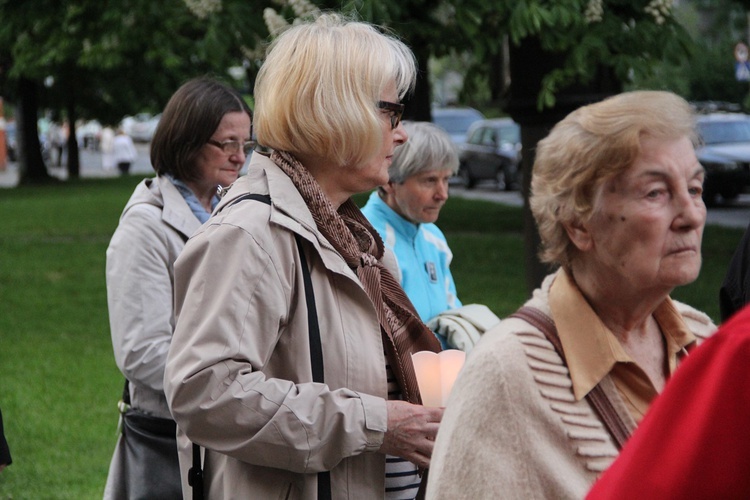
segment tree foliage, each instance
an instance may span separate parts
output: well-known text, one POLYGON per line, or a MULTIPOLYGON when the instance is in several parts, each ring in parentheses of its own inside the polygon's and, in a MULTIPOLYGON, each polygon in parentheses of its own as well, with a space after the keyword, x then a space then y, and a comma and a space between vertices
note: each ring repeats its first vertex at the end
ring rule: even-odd
MULTIPOLYGON (((243 19, 253 19, 253 4, 248 2, 234 4, 219 21, 199 19, 182 0, 123 0, 119 2, 81 2, 73 0, 0 0, 0 93, 10 102, 18 102, 26 94, 19 91, 20 82, 32 83, 40 92, 39 101, 45 109, 55 110, 57 116, 65 115, 73 126, 77 117, 94 118, 116 124, 124 115, 142 111, 158 112, 172 93, 185 79, 204 74, 213 74, 225 79, 227 67, 243 63, 243 47, 252 47, 257 39, 245 37, 252 31, 242 24, 243 19)), ((25 162, 42 162, 34 153, 39 148, 38 139, 27 136, 25 162)), ((29 166, 21 164, 22 174, 45 171, 36 164, 29 166)), ((28 113, 27 121, 35 121, 36 109, 18 106, 28 113)), ((69 161, 69 175, 77 175, 77 165, 69 161)), ((251 27, 263 24, 256 16, 256 23, 244 23, 251 27)), ((68 158, 76 159, 76 151, 71 151, 68 158)))
POLYGON ((744 8, 741 2, 730 2, 719 0, 703 0, 679 5, 674 15, 694 40, 701 40, 694 47, 689 59, 685 58, 677 64, 669 63, 657 63, 653 74, 642 77, 634 77, 630 84, 631 88, 641 88, 670 90, 692 101, 722 101, 745 105, 745 110, 750 109, 750 103, 748 97, 748 82, 738 82, 735 77, 735 67, 734 48, 737 42, 742 41, 748 44, 748 15, 746 9, 750 2, 744 8))
POLYGON ((557 93, 574 83, 588 84, 601 72, 601 68, 610 68, 621 82, 626 82, 634 75, 648 75, 657 61, 678 62, 691 53, 692 43, 689 35, 672 15, 671 2, 667 0, 510 0, 497 3, 501 29, 507 30, 511 43, 517 45, 527 38, 537 38, 543 51, 560 57, 561 64, 544 76, 538 100, 538 108, 553 107, 557 93))

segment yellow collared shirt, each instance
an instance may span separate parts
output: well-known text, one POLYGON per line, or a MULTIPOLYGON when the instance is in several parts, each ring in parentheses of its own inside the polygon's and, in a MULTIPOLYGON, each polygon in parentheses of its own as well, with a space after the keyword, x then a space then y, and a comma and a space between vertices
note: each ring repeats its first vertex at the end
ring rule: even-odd
MULTIPOLYGON (((583 399, 606 375, 611 373, 614 383, 635 421, 639 423, 658 392, 644 371, 627 353, 615 335, 607 328, 588 303, 566 270, 560 270, 549 290, 549 302, 565 355, 573 386, 574 394, 577 400, 583 399)), ((671 300, 668 296, 653 313, 664 337, 670 376, 674 373, 685 347, 696 341, 671 300)))

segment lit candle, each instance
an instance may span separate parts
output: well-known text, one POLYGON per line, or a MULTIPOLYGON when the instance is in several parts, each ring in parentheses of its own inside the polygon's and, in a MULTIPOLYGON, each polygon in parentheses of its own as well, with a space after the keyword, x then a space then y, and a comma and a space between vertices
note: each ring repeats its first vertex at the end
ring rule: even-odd
POLYGON ((424 406, 433 407, 445 407, 456 378, 465 361, 465 352, 453 349, 443 351, 438 354, 430 351, 422 351, 412 354, 412 359, 422 400, 424 406))

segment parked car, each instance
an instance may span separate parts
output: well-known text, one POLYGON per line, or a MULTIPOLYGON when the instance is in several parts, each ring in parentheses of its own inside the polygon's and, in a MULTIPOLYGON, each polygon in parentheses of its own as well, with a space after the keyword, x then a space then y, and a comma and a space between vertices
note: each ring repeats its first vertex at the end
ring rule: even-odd
POLYGON ((150 142, 152 139, 162 114, 159 114, 152 116, 146 113, 140 113, 130 119, 127 127, 123 126, 123 130, 136 142, 150 142))
POLYGON ((458 146, 462 144, 466 141, 467 133, 471 125, 476 122, 485 118, 481 112, 473 108, 467 107, 448 107, 444 108, 432 108, 432 122, 446 131, 450 135, 453 142, 458 146))
POLYGON ((518 189, 520 185, 520 170, 521 151, 520 126, 508 117, 478 121, 469 129, 466 143, 461 146, 459 154, 460 162, 458 175, 466 188, 473 188, 478 181, 487 180, 493 180, 497 182, 499 189, 507 190, 518 189))
POLYGON ((697 125, 702 144, 696 149, 696 155, 706 171, 703 194, 704 201, 708 204, 714 204, 719 196, 725 201, 732 201, 750 185, 750 116, 738 113, 712 113, 705 115, 699 115, 697 119, 697 125))

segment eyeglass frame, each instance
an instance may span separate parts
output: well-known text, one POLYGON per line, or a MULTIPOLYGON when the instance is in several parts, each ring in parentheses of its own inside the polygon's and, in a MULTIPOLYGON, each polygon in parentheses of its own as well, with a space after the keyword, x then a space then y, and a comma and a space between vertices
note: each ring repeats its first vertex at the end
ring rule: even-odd
POLYGON ((396 129, 400 123, 406 106, 402 103, 395 103, 381 100, 377 102, 377 108, 391 112, 389 116, 392 130, 396 129))
POLYGON ((246 156, 253 151, 256 145, 256 142, 252 140, 245 141, 243 142, 235 140, 229 140, 221 142, 209 139, 206 141, 208 145, 209 144, 219 148, 223 153, 231 155, 239 153, 241 149, 246 156), (227 150, 227 146, 231 144, 235 144, 238 146, 232 147, 233 151, 231 150, 227 150))

